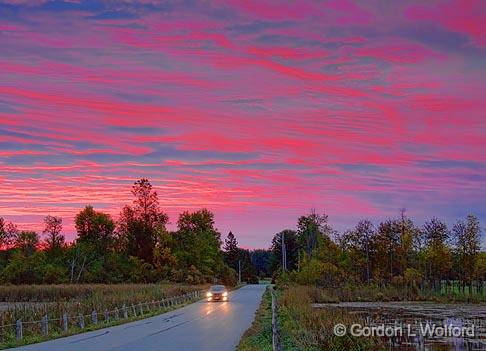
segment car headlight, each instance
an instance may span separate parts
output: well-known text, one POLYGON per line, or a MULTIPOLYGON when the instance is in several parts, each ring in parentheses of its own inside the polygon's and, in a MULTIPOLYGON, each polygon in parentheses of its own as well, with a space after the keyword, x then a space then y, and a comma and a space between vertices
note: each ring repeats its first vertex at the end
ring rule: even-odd
POLYGON ((212 293, 211 292, 207 292, 206 296, 208 297, 212 297, 212 293))
POLYGON ((228 295, 228 292, 226 291, 224 292, 223 292, 222 296, 225 297, 229 296, 228 295))

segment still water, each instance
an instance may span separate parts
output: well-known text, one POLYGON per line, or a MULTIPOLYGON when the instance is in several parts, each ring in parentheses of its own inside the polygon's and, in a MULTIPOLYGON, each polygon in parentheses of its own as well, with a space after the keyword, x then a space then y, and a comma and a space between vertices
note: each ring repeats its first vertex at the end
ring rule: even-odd
POLYGON ((363 321, 363 325, 375 327, 375 332, 381 332, 376 328, 384 326, 387 331, 394 330, 399 331, 392 336, 383 336, 387 341, 390 350, 411 351, 486 351, 486 304, 448 304, 405 302, 346 302, 337 304, 318 304, 314 307, 343 308, 349 313, 357 315, 363 321))

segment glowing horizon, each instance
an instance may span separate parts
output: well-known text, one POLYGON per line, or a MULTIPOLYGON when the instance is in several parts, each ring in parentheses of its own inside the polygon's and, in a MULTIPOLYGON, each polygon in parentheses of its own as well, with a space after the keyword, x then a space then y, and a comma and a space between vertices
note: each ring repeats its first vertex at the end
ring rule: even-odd
POLYGON ((168 213, 173 224, 181 211, 205 207, 215 212, 216 224, 224 236, 231 230, 245 247, 268 247, 273 234, 288 227, 294 228, 299 215, 308 213, 311 208, 327 213, 337 230, 352 227, 361 217, 377 221, 398 215, 399 208, 406 208, 408 215, 420 223, 434 215, 450 223, 472 212, 486 222, 486 103, 484 98, 486 29, 483 21, 486 4, 480 1, 395 2, 311 1, 294 2, 228 1, 199 2, 145 1, 121 1, 115 5, 99 1, 42 1, 0 0, 0 215, 23 229, 41 230, 44 215, 62 216, 67 240, 74 238, 73 216, 89 204, 116 217, 124 204, 131 203, 130 189, 134 181, 146 176, 157 190, 162 208, 168 213))

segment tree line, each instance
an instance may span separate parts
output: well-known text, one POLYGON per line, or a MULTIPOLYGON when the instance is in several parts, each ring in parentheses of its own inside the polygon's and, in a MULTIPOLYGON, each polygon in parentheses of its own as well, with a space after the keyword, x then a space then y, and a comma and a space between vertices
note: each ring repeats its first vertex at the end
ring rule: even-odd
POLYGON ((328 216, 314 211, 298 218, 296 229, 286 229, 274 235, 270 249, 247 250, 240 247, 235 235, 230 231, 223 243, 215 226, 213 213, 206 209, 181 213, 177 220, 177 230, 168 231, 169 216, 161 209, 157 193, 147 178, 134 182, 131 191, 134 198, 132 204, 123 206, 116 221, 106 213, 87 206, 78 213, 74 220, 77 235, 73 243, 67 243, 62 233, 62 218, 49 215, 44 218, 44 229, 41 236, 36 231, 19 230, 15 224, 0 217, 0 281, 4 283, 81 283, 154 282, 164 280, 197 284, 216 280, 231 285, 236 284, 238 278, 247 282, 256 282, 260 277, 284 276, 299 283, 333 287, 349 284, 367 284, 404 286, 420 290, 452 289, 454 281, 463 290, 482 289, 486 271, 486 254, 482 249, 482 229, 478 218, 472 214, 458 221, 450 228, 439 219, 433 218, 418 227, 402 210, 398 218, 385 220, 376 226, 369 220, 362 220, 352 229, 339 233, 330 226, 328 216), (285 255, 286 269, 284 273, 282 262, 283 251, 285 255))
POLYGON ((410 289, 447 292, 455 289, 464 292, 483 292, 483 285, 486 275, 486 254, 482 249, 482 229, 478 218, 472 214, 463 219, 459 219, 450 228, 442 221, 437 218, 432 218, 419 228, 406 214, 405 210, 401 210, 399 218, 386 220, 376 226, 369 220, 360 220, 354 228, 339 234, 329 226, 328 216, 324 214, 311 213, 298 219, 297 230, 285 230, 275 235, 272 242, 272 269, 282 276, 282 238, 284 239, 287 271, 283 273, 286 277, 303 284, 316 285, 327 287, 362 284, 405 286, 410 289))
POLYGON ((221 236, 215 227, 213 213, 206 209, 192 212, 184 212, 179 215, 176 230, 171 232, 166 228, 170 218, 160 207, 157 193, 147 178, 134 182, 131 192, 134 197, 133 203, 123 207, 116 221, 108 214, 87 206, 77 214, 74 221, 77 234, 76 238, 72 243, 66 244, 62 231, 62 218, 48 215, 44 220, 45 227, 41 237, 37 232, 26 230, 20 231, 15 224, 0 218, 0 280, 5 283, 21 284, 28 283, 77 283, 81 282, 104 283, 135 282, 154 282, 164 280, 197 284, 218 280, 228 285, 236 284, 236 271, 227 264, 221 248, 221 236))

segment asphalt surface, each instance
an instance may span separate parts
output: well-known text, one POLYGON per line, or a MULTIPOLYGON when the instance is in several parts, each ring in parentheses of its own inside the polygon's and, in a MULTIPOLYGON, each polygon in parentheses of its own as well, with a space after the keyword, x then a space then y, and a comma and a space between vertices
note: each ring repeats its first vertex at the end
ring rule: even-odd
POLYGON ((219 351, 234 350, 244 332, 251 325, 265 289, 266 285, 248 285, 229 293, 229 302, 210 302, 200 301, 175 310, 170 312, 138 321, 49 341, 20 347, 12 350, 53 351, 97 351, 101 350, 118 351, 146 350, 175 351, 219 351))

